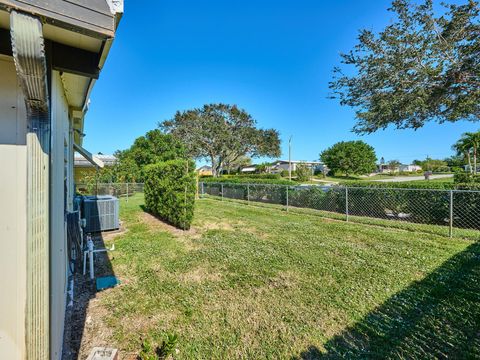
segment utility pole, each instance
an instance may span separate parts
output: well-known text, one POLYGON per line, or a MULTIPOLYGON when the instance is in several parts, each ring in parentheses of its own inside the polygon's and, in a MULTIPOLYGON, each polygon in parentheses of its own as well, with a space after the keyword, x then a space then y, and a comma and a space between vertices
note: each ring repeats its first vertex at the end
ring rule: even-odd
POLYGON ((289 179, 291 182, 292 178, 292 174, 291 157, 291 144, 292 136, 290 136, 289 141, 289 179))

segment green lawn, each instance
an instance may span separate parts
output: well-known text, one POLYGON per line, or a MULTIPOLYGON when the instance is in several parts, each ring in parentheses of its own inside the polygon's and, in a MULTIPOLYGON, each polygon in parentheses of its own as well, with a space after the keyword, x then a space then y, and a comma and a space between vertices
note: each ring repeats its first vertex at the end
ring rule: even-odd
POLYGON ((293 214, 282 211, 208 199, 198 201, 193 229, 186 233, 171 230, 143 212, 141 196, 121 203, 121 213, 128 229, 127 233, 107 242, 115 242, 116 249, 111 260, 114 272, 122 281, 122 285, 99 294, 97 306, 104 309, 104 321, 111 330, 105 335, 109 344, 120 349, 121 353, 134 357, 148 343, 154 348, 170 336, 170 341, 162 346, 165 354, 171 346, 175 359, 226 359, 409 358, 480 357, 480 245, 470 241, 427 234, 334 221, 313 216, 293 214))

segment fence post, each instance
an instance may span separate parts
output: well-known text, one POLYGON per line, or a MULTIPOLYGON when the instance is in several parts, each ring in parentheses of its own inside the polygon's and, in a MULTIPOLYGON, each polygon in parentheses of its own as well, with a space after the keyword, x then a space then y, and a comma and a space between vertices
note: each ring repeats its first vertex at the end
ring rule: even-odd
POLYGON ((127 181, 126 186, 126 200, 128 203, 129 199, 129 184, 127 181))
POLYGON ((289 187, 290 186, 286 185, 286 209, 287 213, 289 209, 289 187))
POLYGON ((224 195, 223 191, 225 190, 223 189, 224 187, 222 182, 221 184, 221 199, 223 202, 224 195))
POLYGON ((450 190, 450 197, 449 216, 449 237, 452 237, 453 235, 453 190, 450 190))
POLYGON ((204 182, 201 182, 201 198, 204 198, 205 191, 204 188, 204 182))
POLYGON ((249 205, 250 197, 250 187, 248 183, 247 184, 247 202, 249 205))
POLYGON ((349 187, 345 186, 345 201, 346 211, 345 209, 346 216, 346 220, 348 223, 349 219, 349 205, 348 192, 348 188, 349 187))

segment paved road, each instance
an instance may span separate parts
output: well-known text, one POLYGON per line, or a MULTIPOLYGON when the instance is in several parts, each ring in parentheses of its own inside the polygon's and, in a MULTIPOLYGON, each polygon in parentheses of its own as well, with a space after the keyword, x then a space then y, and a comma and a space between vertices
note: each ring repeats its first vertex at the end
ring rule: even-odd
MULTIPOLYGON (((384 182, 398 182, 413 181, 424 180, 425 178, 423 175, 421 176, 398 176, 386 179, 373 180, 371 181, 384 182)), ((431 174, 430 179, 438 179, 449 178, 453 177, 453 174, 439 174, 437 175, 432 175, 431 174)))

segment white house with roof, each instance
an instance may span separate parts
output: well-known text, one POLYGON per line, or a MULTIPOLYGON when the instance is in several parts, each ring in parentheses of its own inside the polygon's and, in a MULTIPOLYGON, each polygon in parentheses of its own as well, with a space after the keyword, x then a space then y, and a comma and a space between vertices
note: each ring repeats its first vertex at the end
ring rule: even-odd
POLYGON ((90 94, 108 55, 123 9, 123 0, 54 0, 50 1, 28 0, 0 0, 0 162, 3 174, 0 185, 0 243, 0 359, 17 360, 25 359, 34 360, 61 359, 68 284, 68 255, 66 215, 73 211, 74 184, 73 179, 74 152, 79 150, 89 161, 101 166, 82 146, 85 115, 88 109, 90 94))
POLYGON ((292 171, 296 171, 298 165, 301 164, 305 165, 313 170, 313 171, 317 172, 322 172, 324 171, 326 167, 325 167, 324 163, 317 161, 305 161, 291 160, 293 161, 285 160, 277 160, 272 167, 272 172, 277 173, 286 170, 288 171, 290 168, 290 163, 291 165, 291 169, 292 171))

